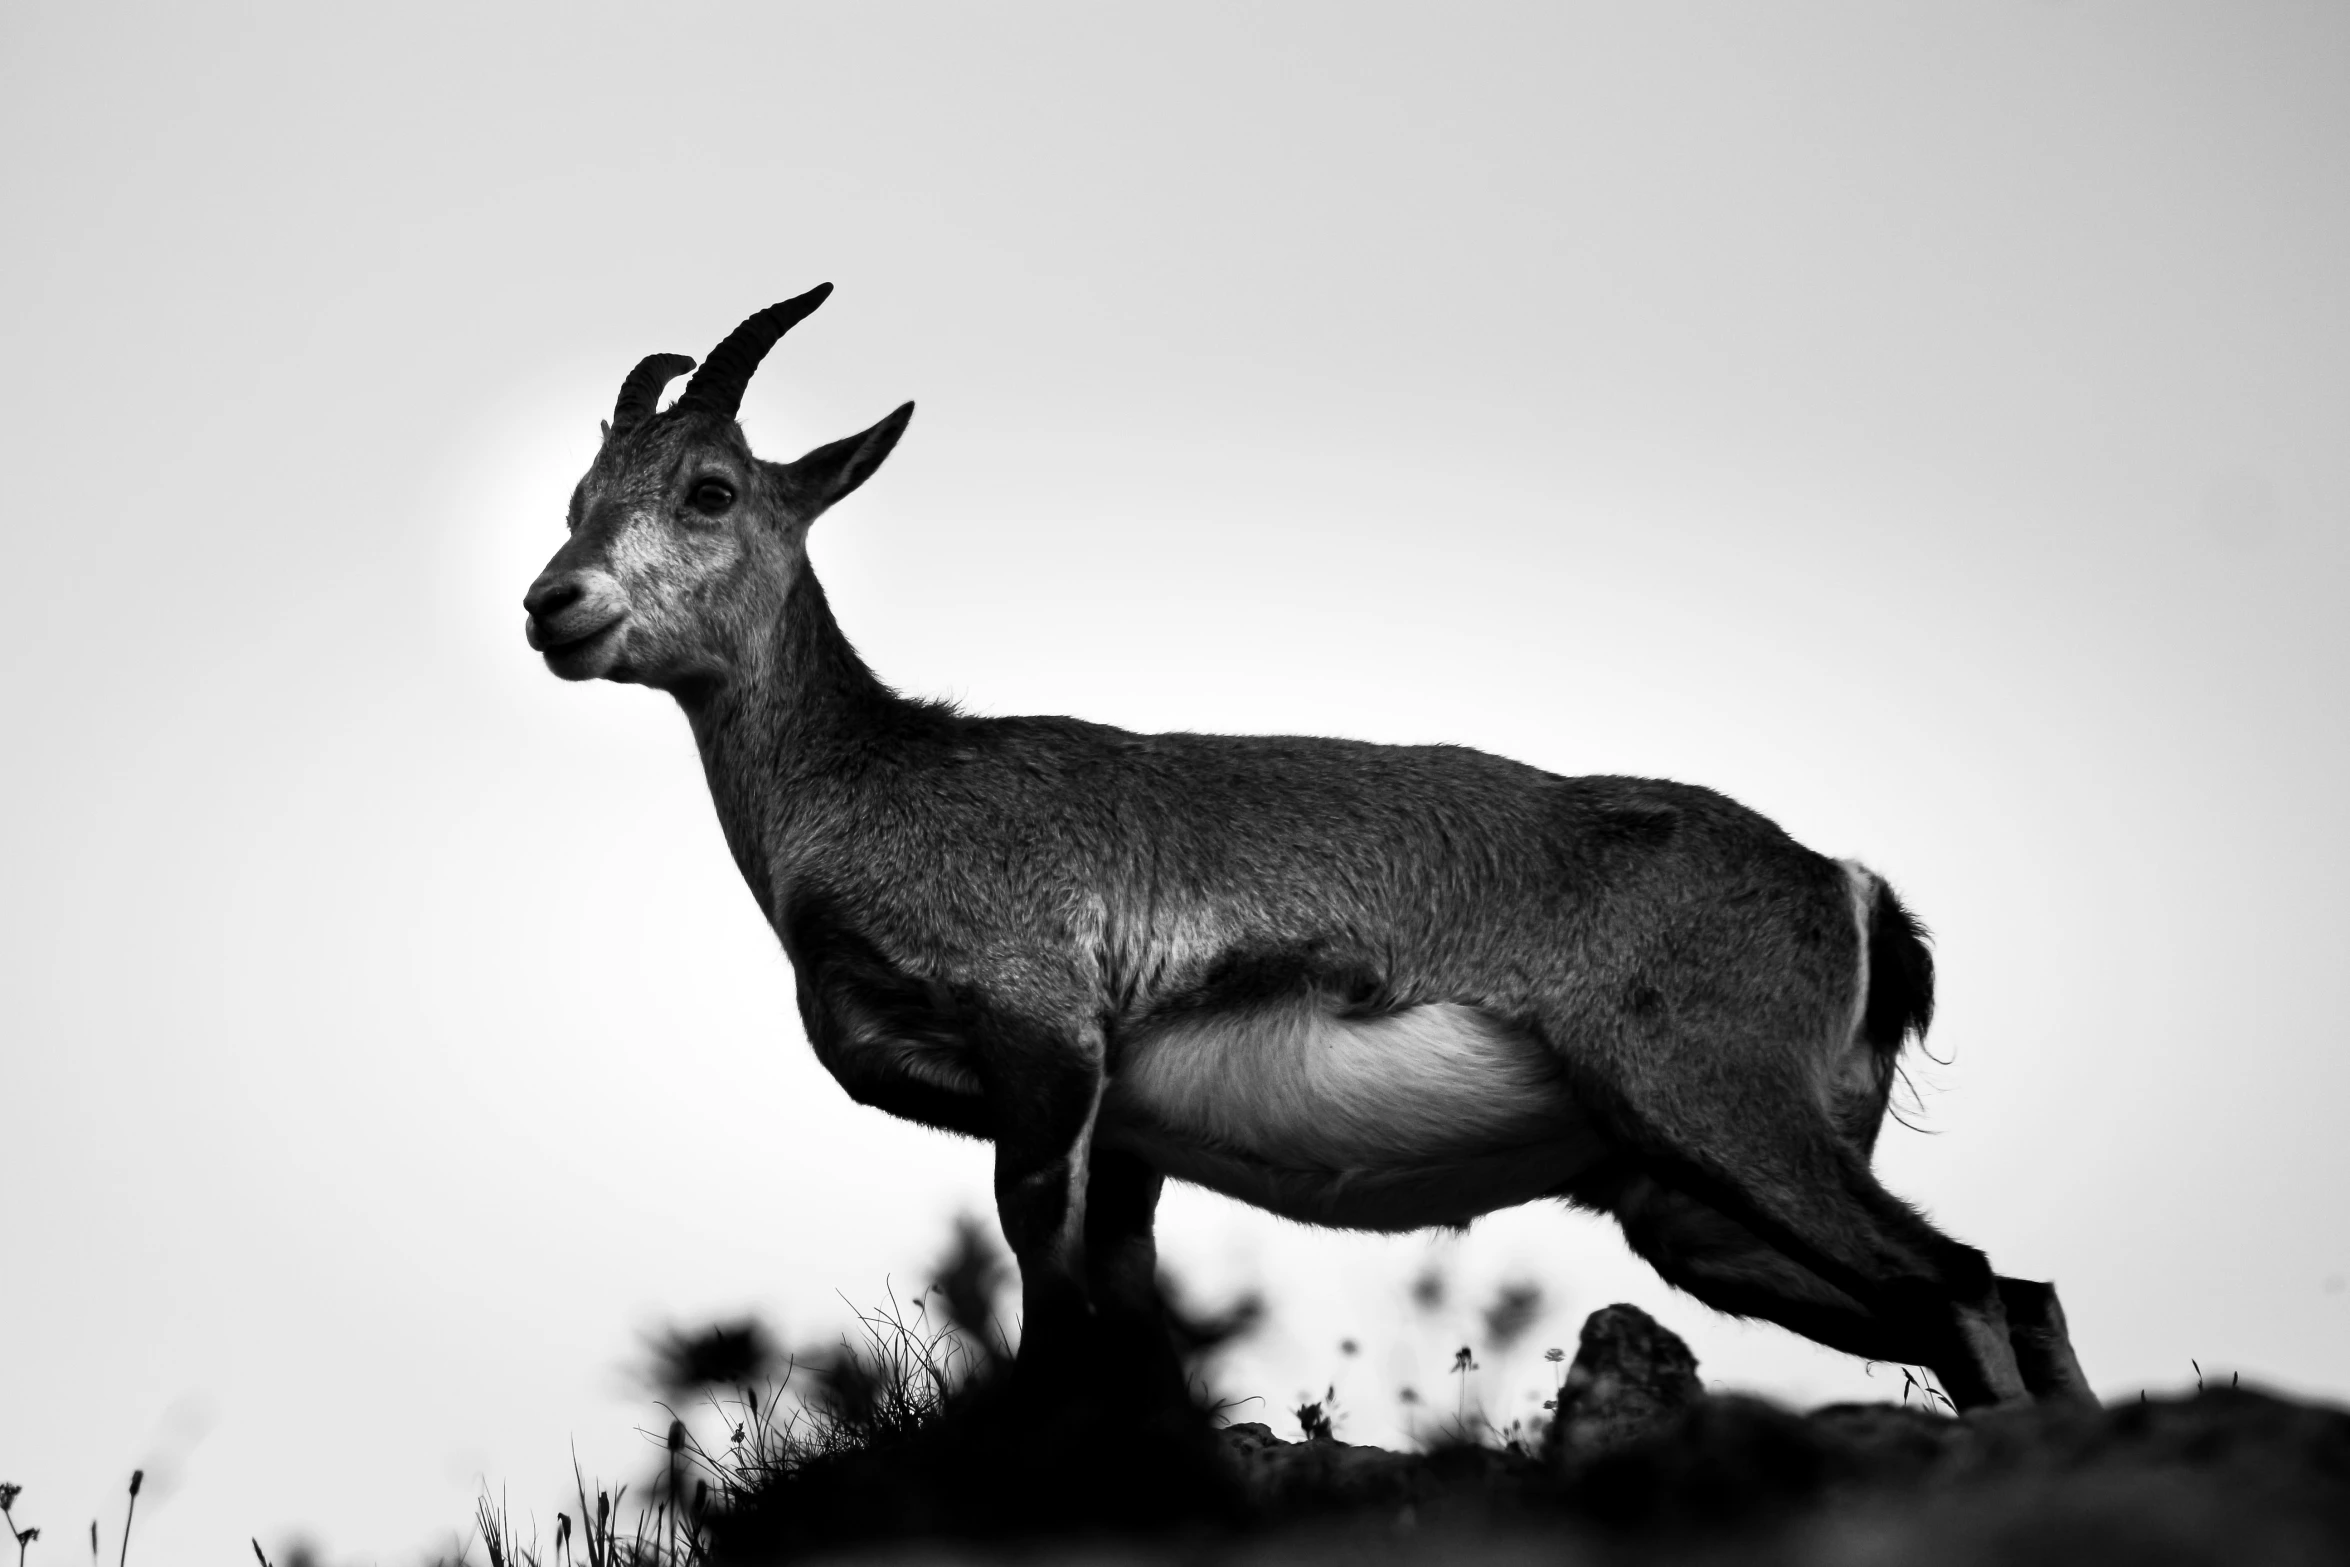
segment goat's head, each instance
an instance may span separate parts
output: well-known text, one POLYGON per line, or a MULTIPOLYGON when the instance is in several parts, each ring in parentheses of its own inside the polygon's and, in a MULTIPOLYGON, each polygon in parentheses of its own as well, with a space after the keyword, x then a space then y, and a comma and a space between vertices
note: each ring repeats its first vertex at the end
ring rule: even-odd
POLYGON ((830 284, 752 315, 718 346, 670 410, 654 412, 663 387, 694 364, 682 355, 658 354, 641 361, 624 381, 598 455, 570 498, 569 537, 525 595, 526 637, 556 675, 573 680, 606 678, 672 689, 724 681, 782 616, 784 598, 805 566, 808 524, 870 476, 896 443, 913 411, 906 403, 866 431, 779 465, 754 458, 734 418, 749 377, 780 336, 825 300, 830 284))

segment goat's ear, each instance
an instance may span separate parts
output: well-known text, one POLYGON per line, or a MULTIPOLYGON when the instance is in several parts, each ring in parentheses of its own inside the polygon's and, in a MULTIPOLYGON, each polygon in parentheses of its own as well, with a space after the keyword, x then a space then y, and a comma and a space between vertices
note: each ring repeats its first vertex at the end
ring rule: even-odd
POLYGON ((817 448, 782 468, 785 479, 810 519, 850 494, 875 472, 898 441, 913 413, 914 403, 905 403, 864 432, 817 448))

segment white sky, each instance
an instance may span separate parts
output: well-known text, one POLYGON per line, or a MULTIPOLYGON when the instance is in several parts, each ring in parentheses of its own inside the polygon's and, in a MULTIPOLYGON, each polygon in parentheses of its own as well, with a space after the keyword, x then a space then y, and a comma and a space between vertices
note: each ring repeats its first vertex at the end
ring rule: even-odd
MULTIPOLYGON (((0 1467, 56 1560, 149 1464, 135 1551, 148 1561, 232 1560, 249 1534, 404 1562, 461 1525, 483 1475, 550 1524, 570 1462, 633 1478, 650 1413, 623 1374, 647 1325, 758 1306, 803 1341, 923 1270, 955 1210, 985 1201, 986 1153, 853 1107, 805 1053, 783 963, 721 847, 686 730, 665 697, 554 682, 521 644, 519 606, 627 365, 655 349, 700 354, 747 311, 829 277, 841 292, 774 355, 745 404, 753 444, 779 458, 921 401, 889 469, 820 528, 817 558, 845 625, 886 679, 991 712, 1068 711, 1125 725, 1466 741, 1563 771, 1640 771, 1712 784, 1891 876, 1939 934, 1944 1003, 1924 1136, 1888 1131, 1885 1176, 2010 1272, 2059 1280, 2092 1378, 2112 1395, 2188 1381, 2190 1357, 2331 1397, 2350 1396, 2345 1030, 2339 1003, 2350 784, 2350 11, 2234 0, 2222 5, 1448 6, 334 8, 12 6, 0 15, 0 434, 10 579, 0 813, 0 1467)), ((1480 1392, 1515 1413, 1586 1309, 1633 1298, 1691 1338, 1710 1376, 1795 1399, 1888 1394, 1888 1376, 1667 1294, 1603 1224, 1536 1207, 1447 1243, 1318 1234, 1191 1192, 1169 1201, 1165 1249, 1206 1298, 1261 1283, 1277 1315, 1225 1380, 1273 1416, 1344 1369, 1342 1436, 1392 1435, 1400 1381, 1444 1405, 1467 1310, 1414 1322, 1401 1285, 1433 1253, 1475 1298, 1503 1276, 1539 1277, 1562 1309, 1480 1392)))

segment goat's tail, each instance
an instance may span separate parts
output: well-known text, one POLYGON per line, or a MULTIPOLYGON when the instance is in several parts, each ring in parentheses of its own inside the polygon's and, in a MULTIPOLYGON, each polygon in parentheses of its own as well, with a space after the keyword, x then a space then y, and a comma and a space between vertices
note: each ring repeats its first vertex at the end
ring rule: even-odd
POLYGON ((1873 1150, 1881 1124, 1888 1113, 1902 1051, 1911 1040, 1923 1038, 1933 1014, 1933 962, 1925 931, 1884 880, 1854 861, 1845 863, 1856 926, 1860 985, 1849 1030, 1837 1057, 1841 1065, 1831 1080, 1831 1110, 1847 1138, 1865 1157, 1873 1150))
POLYGON ((1860 1034, 1889 1069, 1906 1042, 1913 1038, 1922 1040, 1932 1020, 1934 1008, 1934 965, 1927 933, 1884 879, 1867 872, 1875 890, 1864 915, 1867 956, 1867 990, 1860 1013, 1860 1034))

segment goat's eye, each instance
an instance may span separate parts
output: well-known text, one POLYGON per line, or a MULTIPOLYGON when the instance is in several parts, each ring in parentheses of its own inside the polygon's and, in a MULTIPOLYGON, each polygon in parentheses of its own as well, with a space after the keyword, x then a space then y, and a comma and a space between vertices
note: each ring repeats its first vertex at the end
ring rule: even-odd
POLYGON ((714 516, 724 513, 735 501, 735 492, 731 486, 719 480, 706 479, 696 483, 689 492, 688 502, 697 511, 714 516))

